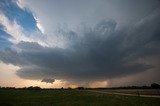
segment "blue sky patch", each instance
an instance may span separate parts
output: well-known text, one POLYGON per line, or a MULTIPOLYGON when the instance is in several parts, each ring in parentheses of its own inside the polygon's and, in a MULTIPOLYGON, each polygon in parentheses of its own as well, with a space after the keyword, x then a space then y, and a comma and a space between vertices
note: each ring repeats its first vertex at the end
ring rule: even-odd
POLYGON ((12 38, 12 36, 8 34, 4 31, 3 32, 3 28, 4 27, 0 26, 0 48, 7 47, 12 45, 12 43, 8 41, 8 38, 12 38))
POLYGON ((17 23, 22 27, 23 27, 24 31, 23 29, 24 33, 29 34, 33 33, 34 32, 39 30, 36 25, 36 20, 35 20, 33 15, 31 11, 28 9, 27 8, 23 9, 19 7, 16 3, 16 1, 10 0, 0 0, 0 10, 4 12, 3 13, 7 16, 8 19, 12 21, 16 20, 17 23))
POLYGON ((9 34, 7 33, 2 29, 4 28, 0 26, 0 37, 5 38, 7 39, 13 37, 9 34))

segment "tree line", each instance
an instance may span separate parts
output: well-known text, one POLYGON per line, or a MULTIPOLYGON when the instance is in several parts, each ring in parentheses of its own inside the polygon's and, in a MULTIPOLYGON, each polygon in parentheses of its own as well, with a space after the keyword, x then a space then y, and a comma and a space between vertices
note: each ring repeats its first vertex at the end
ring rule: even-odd
POLYGON ((58 89, 65 90, 69 90, 74 89, 78 90, 91 89, 160 89, 160 84, 154 83, 153 83, 149 86, 129 86, 115 87, 103 88, 105 87, 101 88, 87 88, 83 87, 71 88, 72 87, 65 88, 61 87, 63 88, 41 88, 38 86, 33 86, 20 88, 10 87, 1 87, 0 85, 0 89, 17 89, 32 90, 44 90, 42 89, 49 90, 60 90, 58 89))

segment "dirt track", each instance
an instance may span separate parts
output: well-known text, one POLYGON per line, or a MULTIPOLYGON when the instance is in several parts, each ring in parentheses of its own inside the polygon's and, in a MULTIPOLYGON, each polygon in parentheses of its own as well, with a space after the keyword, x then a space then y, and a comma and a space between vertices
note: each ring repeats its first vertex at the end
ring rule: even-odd
POLYGON ((89 90, 90 92, 94 92, 106 94, 112 94, 119 95, 132 96, 136 96, 145 97, 149 97, 160 98, 160 96, 156 95, 144 95, 130 94, 123 93, 109 92, 103 91, 93 90, 89 90))

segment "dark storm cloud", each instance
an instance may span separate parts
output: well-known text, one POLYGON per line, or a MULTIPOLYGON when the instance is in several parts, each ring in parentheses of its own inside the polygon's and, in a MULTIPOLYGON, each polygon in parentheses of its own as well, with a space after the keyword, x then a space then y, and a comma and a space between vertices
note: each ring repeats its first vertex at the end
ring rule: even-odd
POLYGON ((49 78, 44 78, 44 80, 43 78, 41 82, 44 82, 54 84, 52 83, 56 80, 55 79, 49 78))
MULTIPOLYGON (((140 59, 145 60, 145 58, 153 56, 157 56, 159 59, 160 49, 160 30, 159 32, 160 26, 160 10, 156 8, 156 10, 147 16, 131 26, 131 25, 123 29, 116 29, 116 22, 113 20, 103 20, 96 25, 92 28, 84 28, 80 34, 74 31, 68 31, 62 35, 66 37, 69 46, 66 48, 59 48, 43 47, 36 43, 22 42, 16 45, 21 51, 13 51, 12 49, 8 48, 0 52, 0 60, 6 63, 10 63, 21 67, 21 69, 17 71, 17 75, 23 78, 30 79, 38 79, 49 78, 51 77, 57 79, 71 80, 78 81, 88 81, 105 80, 111 78, 123 77, 123 76, 137 73, 151 69, 155 68, 154 64, 147 64, 138 60, 140 59)), ((65 32, 62 29, 61 32, 65 32)))

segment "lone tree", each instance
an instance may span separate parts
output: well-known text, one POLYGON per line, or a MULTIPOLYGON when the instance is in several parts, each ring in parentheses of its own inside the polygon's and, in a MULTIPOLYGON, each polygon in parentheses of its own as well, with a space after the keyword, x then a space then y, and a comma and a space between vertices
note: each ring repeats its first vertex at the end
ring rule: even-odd
POLYGON ((152 83, 151 86, 151 88, 156 89, 160 89, 160 85, 156 83, 152 83))

